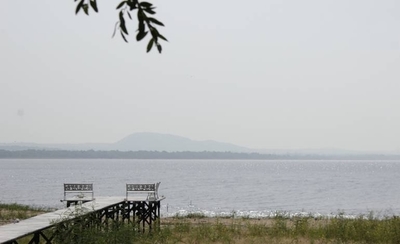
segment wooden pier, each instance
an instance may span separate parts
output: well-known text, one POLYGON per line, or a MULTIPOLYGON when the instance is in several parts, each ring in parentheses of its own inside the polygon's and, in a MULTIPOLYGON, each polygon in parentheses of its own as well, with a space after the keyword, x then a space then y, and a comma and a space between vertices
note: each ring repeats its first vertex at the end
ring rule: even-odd
POLYGON ((155 194, 150 197, 147 195, 139 195, 128 198, 126 197, 97 197, 92 201, 82 203, 52 212, 43 214, 24 220, 22 220, 17 223, 0 226, 0 244, 18 244, 19 239, 26 237, 30 239, 29 244, 51 243, 57 234, 56 229, 60 227, 67 228, 72 223, 78 222, 86 226, 91 226, 102 229, 107 229, 110 222, 121 224, 126 223, 132 225, 132 231, 144 232, 152 230, 159 227, 160 209, 160 203, 164 198, 155 194))

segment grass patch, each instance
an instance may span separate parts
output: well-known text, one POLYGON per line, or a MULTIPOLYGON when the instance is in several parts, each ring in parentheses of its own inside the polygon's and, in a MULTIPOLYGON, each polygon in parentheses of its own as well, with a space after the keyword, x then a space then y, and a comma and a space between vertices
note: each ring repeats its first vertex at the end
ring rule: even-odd
MULTIPOLYGON (((88 224, 94 222, 85 215, 80 223, 87 223, 83 225, 73 224, 72 227, 67 225, 56 228, 59 234, 52 242, 57 244, 72 243, 127 243, 157 243, 161 244, 178 243, 196 244, 201 243, 236 243, 240 244, 249 243, 376 243, 400 243, 400 218, 396 216, 377 219, 372 215, 353 218, 346 218, 343 214, 332 218, 292 217, 285 214, 279 214, 274 217, 254 219, 250 218, 209 218, 202 214, 195 213, 184 217, 180 216, 162 219, 159 230, 144 233, 137 231, 133 225, 126 223, 116 223, 111 221, 107 227, 88 224)), ((0 213, 7 212, 7 220, 17 217, 21 219, 41 213, 44 210, 16 204, 0 204, 0 213), (19 212, 26 212, 23 214, 14 214, 19 212)), ((1 219, 5 219, 3 214, 1 219)))
POLYGON ((400 243, 400 218, 396 217, 392 217, 384 219, 367 219, 363 217, 355 219, 348 219, 341 217, 326 219, 321 218, 317 219, 307 217, 285 218, 249 219, 205 218, 197 219, 180 217, 178 218, 161 219, 161 227, 158 231, 154 231, 150 233, 140 233, 133 231, 133 227, 129 224, 125 224, 113 227, 107 230, 87 229, 79 229, 78 232, 71 232, 59 239, 58 238, 56 243, 163 243, 167 244, 172 243, 186 243, 190 244, 205 243, 315 243, 400 243))
POLYGON ((5 224, 19 220, 26 219, 46 212, 50 211, 49 209, 39 208, 14 203, 8 204, 0 203, 0 226, 1 224, 5 224))
POLYGON ((206 218, 206 215, 203 213, 190 213, 188 214, 184 217, 189 218, 195 218, 197 219, 206 218))

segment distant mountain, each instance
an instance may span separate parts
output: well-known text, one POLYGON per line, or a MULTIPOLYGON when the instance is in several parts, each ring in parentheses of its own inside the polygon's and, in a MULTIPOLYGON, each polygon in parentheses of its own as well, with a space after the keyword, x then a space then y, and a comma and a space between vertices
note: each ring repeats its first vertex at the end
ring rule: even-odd
POLYGON ((108 150, 131 151, 155 151, 178 152, 188 151, 197 152, 205 151, 226 152, 252 152, 252 150, 247 148, 228 143, 224 143, 210 140, 204 141, 197 141, 187 138, 168 134, 152 133, 134 133, 115 143, 95 143, 73 144, 49 144, 27 143, 18 143, 0 144, 0 149, 13 151, 30 149, 41 150, 102 150, 106 151, 108 150))
POLYGON ((188 138, 167 134, 153 133, 134 133, 111 145, 113 150, 128 151, 137 151, 141 150, 148 151, 165 151, 169 152, 186 151, 198 152, 203 151, 233 152, 250 152, 251 150, 247 148, 238 146, 233 144, 227 143, 218 142, 209 140, 205 141, 198 141, 192 140, 188 138))
POLYGON ((210 140, 202 141, 198 141, 183 137, 169 134, 151 133, 134 133, 114 143, 93 143, 71 144, 50 144, 28 143, 0 143, 0 150, 14 151, 31 150, 52 150, 85 151, 89 150, 102 151, 110 151, 114 150, 123 152, 132 151, 187 152, 201 152, 205 151, 212 152, 252 153, 257 153, 269 155, 282 155, 288 158, 324 158, 328 157, 335 158, 363 158, 367 157, 376 158, 394 155, 398 158, 400 154, 400 150, 383 152, 379 151, 374 152, 356 151, 332 148, 312 149, 251 149, 228 143, 219 142, 210 140))

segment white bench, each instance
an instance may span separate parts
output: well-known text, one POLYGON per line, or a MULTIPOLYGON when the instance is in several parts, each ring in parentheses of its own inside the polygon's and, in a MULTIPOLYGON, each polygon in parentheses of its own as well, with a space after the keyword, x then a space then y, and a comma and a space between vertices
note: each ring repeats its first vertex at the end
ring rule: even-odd
POLYGON ((142 195, 142 197, 145 193, 146 199, 147 200, 156 200, 159 198, 158 195, 158 189, 161 182, 156 182, 158 183, 148 184, 126 184, 126 200, 128 200, 129 193, 136 194, 138 197, 138 195, 142 195))
POLYGON ((60 201, 64 201, 67 202, 67 207, 69 207, 72 203, 77 204, 78 202, 82 202, 82 203, 94 200, 94 197, 93 184, 91 183, 78 184, 64 183, 64 199, 60 201), (86 193, 90 193, 88 197, 86 193))

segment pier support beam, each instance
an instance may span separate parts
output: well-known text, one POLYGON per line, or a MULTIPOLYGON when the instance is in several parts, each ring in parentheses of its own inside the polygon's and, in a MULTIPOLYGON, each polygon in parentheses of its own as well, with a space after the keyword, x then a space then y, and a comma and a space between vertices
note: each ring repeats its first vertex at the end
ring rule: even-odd
POLYGON ((147 228, 150 233, 154 228, 159 228, 160 222, 159 220, 160 216, 160 201, 129 201, 126 208, 129 212, 129 216, 131 216, 131 220, 133 224, 135 229, 140 232, 145 232, 147 228))
MULTIPOLYGON (((28 231, 24 235, 12 236, 6 238, 2 238, 2 230, 5 235, 9 229, 17 229, 18 225, 2 226, 0 233, 0 244, 18 244, 21 238, 30 237, 29 244, 51 243, 58 238, 63 238, 63 235, 69 236, 73 236, 79 239, 83 229, 96 229, 100 231, 107 231, 112 227, 118 228, 123 225, 132 226, 132 231, 141 232, 151 232, 160 228, 160 202, 165 198, 150 201, 148 200, 121 200, 107 205, 96 209, 87 208, 87 212, 84 212, 76 214, 72 211, 70 216, 66 216, 65 219, 53 219, 51 223, 46 217, 45 221, 48 223, 42 223, 40 228, 35 228, 28 231)), ((37 217, 43 222, 43 217, 37 217)), ((25 238, 24 243, 27 243, 25 238)))

